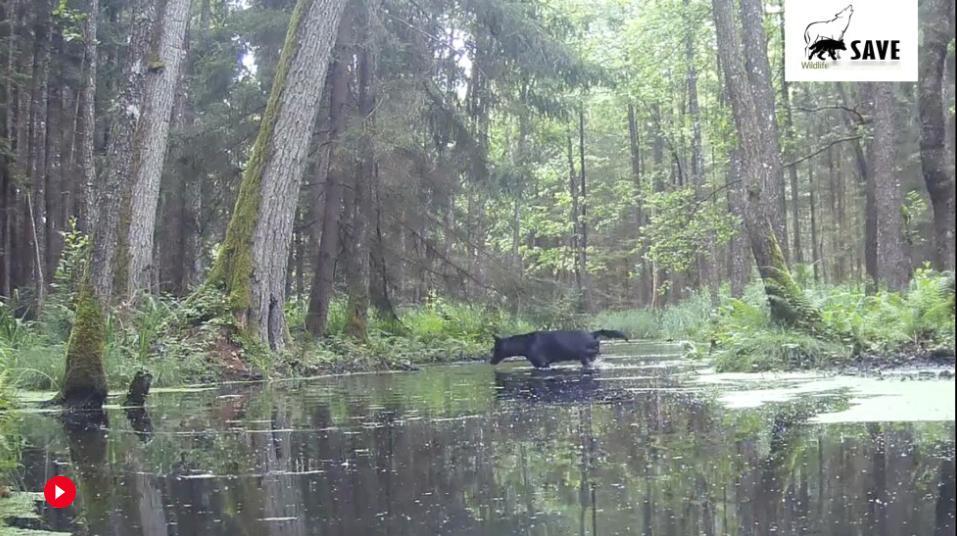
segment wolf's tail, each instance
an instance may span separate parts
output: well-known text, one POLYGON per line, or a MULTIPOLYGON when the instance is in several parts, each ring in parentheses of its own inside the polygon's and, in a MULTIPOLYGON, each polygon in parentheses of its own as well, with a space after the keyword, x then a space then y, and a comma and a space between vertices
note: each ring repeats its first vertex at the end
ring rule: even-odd
POLYGON ((612 339, 622 339, 628 342, 628 338, 623 332, 616 330, 606 330, 602 329, 591 332, 592 336, 596 338, 602 337, 612 339))

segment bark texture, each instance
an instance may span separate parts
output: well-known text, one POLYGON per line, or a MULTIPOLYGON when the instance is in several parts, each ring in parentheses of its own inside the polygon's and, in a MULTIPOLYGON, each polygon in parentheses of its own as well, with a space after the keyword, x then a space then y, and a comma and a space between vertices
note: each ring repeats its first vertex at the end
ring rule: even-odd
POLYGON ((118 98, 107 149, 108 166, 97 194, 99 200, 95 222, 91 228, 94 232, 91 271, 93 289, 99 299, 109 301, 113 293, 117 248, 122 204, 129 194, 129 179, 132 170, 135 133, 141 116, 143 101, 143 82, 148 66, 148 57, 152 30, 157 15, 156 2, 149 0, 133 0, 132 12, 133 16, 131 35, 124 75, 125 85, 118 98))
MULTIPOLYGON (((780 155, 774 148, 778 143, 767 143, 766 136, 773 131, 776 138, 777 132, 767 123, 775 121, 773 115, 768 115, 765 107, 755 104, 762 99, 763 91, 755 86, 770 87, 770 80, 762 80, 762 84, 755 84, 752 78, 755 74, 746 67, 738 51, 743 49, 736 26, 732 0, 713 0, 713 11, 718 41, 718 50, 729 88, 729 95, 741 150, 741 168, 746 194, 746 205, 743 217, 749 244, 763 282, 773 318, 778 322, 811 330, 816 329, 819 319, 817 311, 809 305, 801 290, 791 278, 778 238, 782 232, 776 229, 771 214, 779 211, 776 197, 768 194, 780 184, 780 155)), ((759 49, 752 54, 766 56, 766 51, 759 49)), ((770 70, 762 70, 766 75, 770 76, 770 70)))
POLYGON ((88 233, 93 229, 92 223, 95 219, 96 181, 96 173, 94 153, 96 84, 98 64, 97 53, 97 22, 99 10, 99 0, 89 0, 89 5, 83 28, 84 50, 80 92, 79 98, 76 139, 77 143, 77 159, 80 176, 79 182, 83 188, 83 194, 77 210, 80 229, 88 233))
POLYGON ((348 240, 346 247, 346 280, 348 292, 346 334, 363 341, 367 338, 368 312, 370 301, 370 261, 373 215, 374 146, 372 137, 374 101, 374 54, 366 48, 359 51, 357 67, 358 102, 362 131, 359 138, 359 151, 352 191, 347 197, 350 202, 345 205, 349 212, 347 232, 348 240))
POLYGON ((251 156, 244 173, 236 205, 231 218, 222 250, 210 275, 210 282, 225 289, 238 327, 276 350, 284 346, 287 333, 283 308, 285 298, 284 283, 293 224, 301 181, 329 58, 345 0, 299 0, 293 12, 268 103, 251 156))
POLYGON ((332 297, 335 273, 336 261, 339 251, 339 226, 342 209, 342 182, 341 171, 331 165, 336 143, 346 125, 349 96, 349 74, 348 65, 351 59, 352 23, 348 14, 344 14, 341 23, 333 62, 330 68, 330 95, 329 130, 327 154, 319 164, 326 166, 325 173, 325 197, 323 205, 321 224, 321 235, 311 287, 309 305, 305 321, 307 330, 314 336, 322 336, 328 320, 329 308, 332 297))
POLYGON ((874 183, 876 220, 876 236, 877 276, 878 282, 894 290, 901 290, 906 287, 909 281, 910 265, 904 245, 902 213, 903 197, 899 175, 896 165, 896 127, 894 119, 895 100, 893 83, 873 83, 871 91, 873 98, 873 139, 869 155, 874 183))
POLYGON ((765 158, 766 172, 770 178, 765 182, 764 195, 771 210, 768 215, 772 227, 777 236, 785 259, 789 258, 788 236, 786 215, 785 184, 781 158, 780 139, 776 119, 774 93, 770 64, 768 57, 768 40, 764 27, 764 9, 762 0, 740 0, 740 20, 743 50, 750 51, 743 55, 747 72, 752 88, 752 98, 753 110, 757 115, 757 124, 762 137, 756 141, 760 146, 765 158))
POLYGON ((182 64, 186 56, 186 33, 191 0, 167 0, 159 28, 155 49, 150 56, 144 87, 143 111, 137 129, 132 191, 130 203, 126 259, 120 266, 125 267, 127 272, 126 291, 131 294, 149 289, 153 267, 153 243, 162 172, 167 150, 172 112, 177 93, 176 88, 182 72, 182 64))
POLYGON ((953 172, 953 155, 948 153, 942 79, 949 43, 953 38, 953 30, 950 26, 954 8, 953 2, 946 0, 927 0, 926 6, 928 17, 922 19, 923 41, 919 50, 919 74, 918 97, 920 124, 920 151, 922 172, 931 201, 933 213, 934 266, 941 270, 953 270, 955 259, 955 184, 953 172))

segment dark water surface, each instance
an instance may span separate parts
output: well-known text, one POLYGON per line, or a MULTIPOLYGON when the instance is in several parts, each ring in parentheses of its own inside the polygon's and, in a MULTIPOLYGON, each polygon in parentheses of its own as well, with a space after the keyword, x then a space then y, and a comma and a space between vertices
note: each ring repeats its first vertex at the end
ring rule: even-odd
POLYGON ((66 474, 79 482, 79 501, 69 510, 40 512, 49 529, 105 535, 600 535, 938 535, 954 533, 954 421, 809 424, 811 416, 848 407, 847 396, 836 391, 747 409, 729 409, 719 402, 720 389, 692 382, 693 371, 675 360, 675 348, 647 344, 607 346, 600 371, 582 374, 576 367, 536 373, 516 362, 496 369, 480 363, 432 367, 416 373, 349 376, 258 385, 237 385, 186 393, 153 393, 146 414, 110 409, 103 428, 72 429, 47 414, 23 414, 25 487, 36 491, 54 474, 66 474))

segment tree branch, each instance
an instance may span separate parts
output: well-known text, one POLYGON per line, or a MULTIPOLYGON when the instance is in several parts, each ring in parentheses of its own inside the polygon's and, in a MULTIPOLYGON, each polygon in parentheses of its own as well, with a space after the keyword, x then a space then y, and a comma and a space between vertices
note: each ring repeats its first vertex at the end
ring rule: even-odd
POLYGON ((813 107, 797 107, 800 111, 807 112, 817 112, 831 110, 838 110, 846 112, 855 116, 859 124, 864 124, 868 122, 864 115, 860 113, 857 109, 841 105, 827 105, 829 106, 813 107))
POLYGON ((811 153, 795 160, 784 164, 784 168, 789 167, 810 159, 837 144, 861 139, 862 136, 858 135, 856 136, 852 136, 841 138, 834 140, 811 153))

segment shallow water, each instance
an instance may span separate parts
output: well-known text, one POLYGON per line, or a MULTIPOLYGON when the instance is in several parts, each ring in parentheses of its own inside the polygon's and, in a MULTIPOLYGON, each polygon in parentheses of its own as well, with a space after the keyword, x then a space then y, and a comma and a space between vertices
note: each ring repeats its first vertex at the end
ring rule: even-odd
POLYGON ((104 426, 78 429, 47 414, 24 412, 20 416, 26 441, 24 489, 39 490, 53 474, 66 474, 79 482, 79 501, 67 511, 40 508, 41 528, 115 535, 402 535, 413 534, 562 535, 566 534, 727 535, 804 534, 827 535, 921 535, 954 534, 954 415, 939 408, 953 402, 954 380, 926 381, 929 420, 881 421, 879 411, 846 422, 836 417, 877 399, 848 382, 780 376, 724 377, 696 370, 678 358, 680 348, 653 344, 607 345, 599 370, 586 374, 573 367, 535 373, 516 361, 495 369, 483 363, 431 367, 415 373, 346 376, 151 394, 147 413, 108 408, 104 426))

